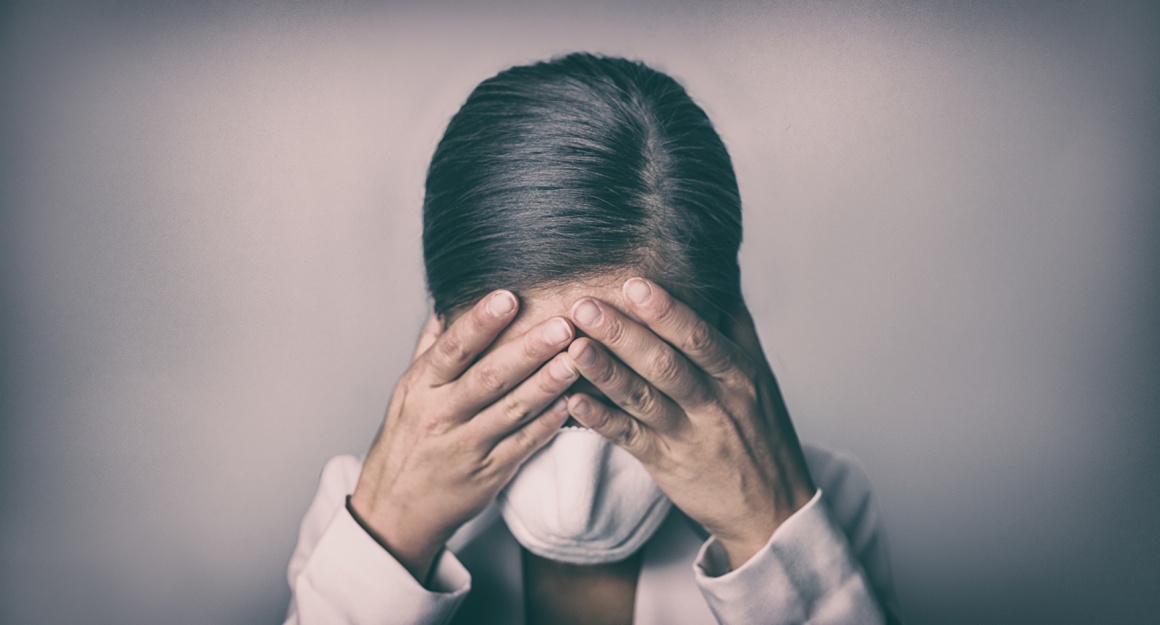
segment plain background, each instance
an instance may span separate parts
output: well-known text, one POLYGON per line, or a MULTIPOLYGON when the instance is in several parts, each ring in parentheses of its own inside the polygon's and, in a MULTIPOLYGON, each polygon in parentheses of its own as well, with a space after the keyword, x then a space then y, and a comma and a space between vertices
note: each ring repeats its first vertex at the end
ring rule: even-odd
POLYGON ((271 623, 281 621, 289 595, 284 572, 301 518, 327 457, 366 450, 425 313, 419 214, 425 166, 447 121, 476 83, 505 67, 579 49, 637 57, 681 79, 714 120, 733 155, 745 204, 744 287, 799 430, 809 440, 850 451, 862 461, 876 487, 890 537, 903 604, 911 623, 1148 622, 1160 609, 1158 412, 1160 381, 1160 188, 1160 23, 1149 3, 1005 2, 575 3, 511 1, 495 4, 35 2, 0 8, 0 262, 3 268, 0 409, 0 621, 7 623, 271 623))

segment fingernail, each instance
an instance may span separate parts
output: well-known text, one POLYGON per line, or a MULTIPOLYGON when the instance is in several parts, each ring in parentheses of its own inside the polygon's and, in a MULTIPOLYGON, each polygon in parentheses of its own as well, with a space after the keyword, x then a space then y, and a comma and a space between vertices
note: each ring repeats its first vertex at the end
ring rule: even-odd
POLYGON ((571 410, 573 414, 582 417, 587 416, 591 411, 591 407, 587 401, 579 398, 572 407, 571 410))
POLYGON ((560 397, 550 406, 548 410, 555 413, 561 413, 566 412, 567 408, 567 399, 564 397, 560 397))
POLYGON ((497 317, 502 317, 511 313, 516 308, 516 301, 514 296, 510 292, 502 291, 493 295, 487 306, 490 313, 497 317))
POLYGON ((629 300, 638 305, 643 305, 649 300, 652 294, 652 290, 647 282, 639 278, 633 278, 624 283, 624 292, 629 300))
POLYGON ((595 349, 586 343, 583 343, 572 355, 575 361, 579 364, 586 367, 591 366, 596 363, 597 355, 595 349))
POLYGON ((549 368, 549 373, 552 377, 561 382, 568 381, 575 377, 576 373, 571 367, 569 367, 563 358, 557 358, 550 363, 549 368))
POLYGON ((553 345, 561 343, 567 340, 571 337, 571 330, 568 324, 563 319, 557 318, 550 322, 544 330, 544 338, 548 344, 553 345))
POLYGON ((595 303, 588 299, 584 299, 577 303, 573 310, 573 317, 583 325, 592 326, 599 322, 602 315, 600 308, 595 303))

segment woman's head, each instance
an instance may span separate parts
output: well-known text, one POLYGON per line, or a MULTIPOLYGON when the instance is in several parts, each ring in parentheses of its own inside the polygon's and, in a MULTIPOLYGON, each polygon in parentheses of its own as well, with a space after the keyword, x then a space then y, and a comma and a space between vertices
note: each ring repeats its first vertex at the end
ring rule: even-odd
POLYGON ((702 311, 731 314, 741 295, 737 256, 742 232, 739 194, 729 154, 703 111, 675 80, 638 62, 579 53, 506 70, 478 85, 450 123, 432 159, 426 180, 423 241, 428 284, 438 314, 453 314, 494 289, 505 288, 520 294, 608 276, 642 274, 702 311))

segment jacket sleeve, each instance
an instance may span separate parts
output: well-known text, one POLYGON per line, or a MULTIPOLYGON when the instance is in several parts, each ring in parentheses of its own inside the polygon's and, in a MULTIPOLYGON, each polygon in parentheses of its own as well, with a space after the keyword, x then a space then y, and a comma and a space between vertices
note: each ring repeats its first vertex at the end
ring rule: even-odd
POLYGON ((332 625, 363 623, 390 625, 442 624, 448 622, 470 590, 471 576, 450 551, 444 550, 434 563, 429 589, 418 583, 406 569, 361 528, 344 506, 346 496, 351 493, 361 470, 361 463, 352 456, 340 456, 329 461, 323 470, 318 491, 301 524, 298 542, 288 568, 291 599, 286 625, 332 625))
POLYGON ((712 537, 702 546, 694 566, 694 577, 711 610, 722 625, 749 623, 839 625, 899 623, 899 615, 891 580, 886 543, 866 476, 851 459, 827 455, 826 461, 811 463, 815 481, 820 487, 813 498, 779 527, 760 551, 736 569, 731 569, 723 546, 712 537))

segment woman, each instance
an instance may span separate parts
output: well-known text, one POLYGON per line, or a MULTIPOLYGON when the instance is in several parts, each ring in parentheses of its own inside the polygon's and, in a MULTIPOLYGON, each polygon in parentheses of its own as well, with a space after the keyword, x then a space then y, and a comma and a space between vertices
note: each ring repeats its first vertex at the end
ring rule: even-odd
POLYGON ((577 53, 547 62, 512 68, 480 84, 451 121, 429 167, 424 205, 424 256, 434 312, 418 340, 411 366, 397 383, 381 429, 365 461, 344 455, 327 463, 289 567, 290 623, 876 623, 897 621, 885 544, 866 478, 845 457, 800 445, 741 295, 737 257, 741 238, 740 199, 729 155, 705 114, 673 79, 636 62, 577 53))

